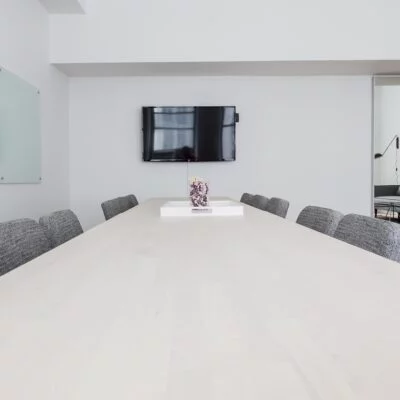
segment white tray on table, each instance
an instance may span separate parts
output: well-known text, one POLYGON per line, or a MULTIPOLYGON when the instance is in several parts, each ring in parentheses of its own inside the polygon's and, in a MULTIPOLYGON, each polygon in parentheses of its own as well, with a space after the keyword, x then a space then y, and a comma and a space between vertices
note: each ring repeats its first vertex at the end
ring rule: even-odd
POLYGON ((210 201, 208 206, 204 207, 193 207, 190 201, 168 201, 160 207, 160 215, 163 217, 176 217, 209 216, 243 216, 243 205, 237 202, 230 200, 216 200, 214 201, 210 201))

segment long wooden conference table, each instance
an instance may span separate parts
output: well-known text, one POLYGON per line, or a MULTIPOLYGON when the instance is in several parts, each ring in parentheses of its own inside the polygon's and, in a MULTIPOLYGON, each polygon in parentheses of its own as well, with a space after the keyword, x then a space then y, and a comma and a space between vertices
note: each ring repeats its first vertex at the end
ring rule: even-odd
POLYGON ((165 201, 158 199, 149 201, 94 228, 73 240, 0 278, 0 398, 6 400, 140 400, 270 399, 275 400, 400 400, 400 265, 246 205, 244 217, 159 218, 159 207, 165 201))

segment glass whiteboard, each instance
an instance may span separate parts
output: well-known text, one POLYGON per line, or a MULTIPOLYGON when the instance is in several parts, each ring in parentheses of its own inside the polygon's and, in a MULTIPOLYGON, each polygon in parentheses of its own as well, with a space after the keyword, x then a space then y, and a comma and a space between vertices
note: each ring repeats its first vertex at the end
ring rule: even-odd
POLYGON ((40 94, 38 89, 6 70, 0 67, 0 183, 39 183, 41 180, 41 145, 40 122, 40 94))

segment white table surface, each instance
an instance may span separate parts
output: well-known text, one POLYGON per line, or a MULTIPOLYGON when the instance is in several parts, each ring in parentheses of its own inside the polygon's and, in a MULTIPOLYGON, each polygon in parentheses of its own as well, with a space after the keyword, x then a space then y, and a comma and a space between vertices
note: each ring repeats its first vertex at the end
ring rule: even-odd
POLYGON ((317 400, 367 399, 400 400, 400 265, 256 209, 246 206, 244 217, 184 218, 159 218, 159 210, 162 200, 152 200, 112 219, 58 248, 0 278, 0 398, 10 400, 98 400, 147 399, 192 400, 224 399, 317 400))

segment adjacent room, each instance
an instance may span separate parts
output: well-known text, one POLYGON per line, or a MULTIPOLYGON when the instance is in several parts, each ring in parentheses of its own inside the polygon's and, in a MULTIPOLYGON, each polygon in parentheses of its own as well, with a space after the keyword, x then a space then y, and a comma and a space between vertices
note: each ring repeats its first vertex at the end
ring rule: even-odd
POLYGON ((400 135, 400 49, 398 45, 400 4, 391 0, 282 1, 171 0, 0 0, 0 361, 0 398, 9 400, 166 399, 400 400, 400 382, 396 374, 400 360, 400 200, 399 165, 400 135))

